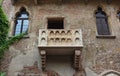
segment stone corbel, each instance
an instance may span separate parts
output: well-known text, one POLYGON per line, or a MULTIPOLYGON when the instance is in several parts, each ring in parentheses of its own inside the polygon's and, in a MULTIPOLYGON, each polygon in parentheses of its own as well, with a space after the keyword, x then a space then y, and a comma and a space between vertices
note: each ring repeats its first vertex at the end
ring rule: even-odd
POLYGON ((74 65, 75 69, 79 69, 78 70, 82 68, 82 65, 81 62, 82 64, 81 60, 82 62, 81 57, 81 51, 79 50, 75 50, 75 54, 74 61, 74 65))
POLYGON ((41 56, 42 66, 42 70, 44 71, 46 67, 46 51, 45 50, 41 50, 40 52, 41 56))

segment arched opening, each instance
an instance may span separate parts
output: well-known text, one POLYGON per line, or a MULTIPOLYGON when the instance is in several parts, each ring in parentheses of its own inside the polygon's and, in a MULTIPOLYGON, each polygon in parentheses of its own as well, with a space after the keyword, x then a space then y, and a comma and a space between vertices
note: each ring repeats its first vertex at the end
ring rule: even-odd
POLYGON ((29 15, 25 8, 23 7, 19 10, 21 11, 16 14, 15 23, 14 31, 14 35, 18 35, 22 33, 27 33, 28 31, 29 19, 29 15))
POLYGON ((98 35, 110 35, 110 32, 108 24, 108 19, 105 12, 103 11, 101 7, 98 7, 96 14, 95 12, 96 19, 97 29, 98 35))

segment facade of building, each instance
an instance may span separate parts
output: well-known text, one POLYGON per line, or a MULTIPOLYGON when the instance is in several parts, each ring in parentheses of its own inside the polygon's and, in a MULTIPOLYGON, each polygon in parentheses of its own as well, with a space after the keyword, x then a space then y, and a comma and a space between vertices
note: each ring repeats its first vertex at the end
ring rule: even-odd
POLYGON ((22 40, 19 41, 19 42, 12 45, 9 50, 12 56, 9 67, 8 68, 8 76, 24 76, 25 74, 26 69, 28 69, 26 73, 26 76, 78 76, 120 76, 120 8, 119 3, 120 1, 116 0, 61 0, 4 0, 2 6, 10 22, 10 28, 9 35, 10 37, 15 36, 21 33, 27 32, 27 35, 24 36, 22 40))

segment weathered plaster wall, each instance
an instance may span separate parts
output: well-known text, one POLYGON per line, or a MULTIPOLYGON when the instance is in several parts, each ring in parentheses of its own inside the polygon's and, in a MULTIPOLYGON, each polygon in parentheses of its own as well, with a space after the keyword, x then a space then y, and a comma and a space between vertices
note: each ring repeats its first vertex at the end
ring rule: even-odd
POLYGON ((11 0, 3 0, 2 5, 2 7, 7 16, 9 20, 12 18, 12 15, 14 11, 14 8, 11 3, 11 0))
MULTIPOLYGON (((115 1, 110 4, 108 4, 99 0, 95 1, 96 0, 91 1, 87 4, 86 4, 82 1, 73 0, 66 2, 68 1, 64 1, 62 5, 62 3, 57 3, 57 5, 55 1, 52 5, 49 1, 44 0, 46 1, 39 2, 39 5, 35 5, 33 1, 31 0, 27 1, 23 0, 21 0, 17 2, 15 6, 11 6, 11 8, 9 8, 14 10, 10 10, 6 9, 9 6, 6 6, 5 10, 5 11, 9 11, 9 16, 14 18, 15 17, 15 13, 18 12, 21 7, 25 7, 29 13, 30 15, 30 21, 28 33, 29 38, 25 39, 23 39, 18 43, 14 44, 16 45, 11 46, 10 51, 12 52, 16 52, 15 58, 16 58, 20 55, 25 53, 25 55, 20 58, 18 58, 19 60, 24 59, 26 60, 22 60, 26 63, 22 63, 20 60, 20 64, 23 66, 32 62, 37 61, 35 60, 39 61, 41 60, 34 59, 34 57, 39 59, 39 56, 36 56, 34 51, 38 51, 37 47, 38 33, 39 29, 46 29, 47 23, 47 18, 54 17, 64 17, 64 23, 65 29, 82 29, 83 35, 83 42, 84 46, 83 51, 83 63, 84 67, 88 67, 92 68, 95 72, 100 73, 104 71, 104 70, 111 69, 118 71, 120 71, 119 57, 120 55, 120 31, 120 22, 118 18, 116 16, 119 9, 119 2, 115 1), (97 33, 96 24, 95 11, 97 10, 97 6, 101 6, 106 13, 108 17, 109 26, 112 34, 113 35, 117 36, 116 37, 115 39, 106 39, 96 38, 97 33), (30 62, 27 62, 27 56, 30 52, 31 57, 32 55, 30 62), (114 54, 119 56, 116 57, 110 56, 109 54, 114 54), (114 68, 109 67, 111 66, 114 66, 114 68), (106 67, 102 66, 105 65, 106 67), (26 58, 21 58, 24 57, 26 58)), ((11 20, 11 31, 12 31, 14 26, 13 23, 14 19, 11 20)), ((11 64, 13 64, 12 61, 15 61, 14 57, 13 60, 12 59, 11 64)), ((17 63, 14 64, 18 65, 17 63)), ((9 33, 12 34, 12 33, 13 32, 9 33)), ((6 1, 8 0, 4 0, 6 1)))

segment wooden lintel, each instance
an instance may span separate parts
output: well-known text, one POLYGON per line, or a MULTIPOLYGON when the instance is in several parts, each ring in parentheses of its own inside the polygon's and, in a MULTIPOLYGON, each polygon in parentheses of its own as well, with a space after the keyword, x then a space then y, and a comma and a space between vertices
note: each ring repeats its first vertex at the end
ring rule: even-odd
POLYGON ((38 0, 34 0, 35 4, 37 5, 38 4, 38 0))

